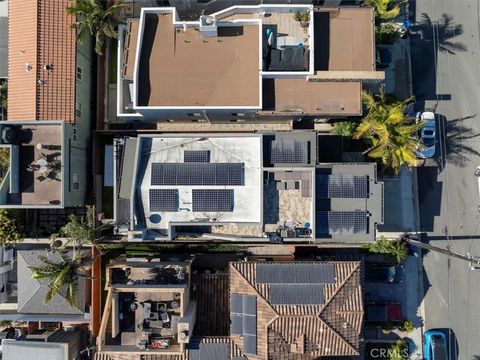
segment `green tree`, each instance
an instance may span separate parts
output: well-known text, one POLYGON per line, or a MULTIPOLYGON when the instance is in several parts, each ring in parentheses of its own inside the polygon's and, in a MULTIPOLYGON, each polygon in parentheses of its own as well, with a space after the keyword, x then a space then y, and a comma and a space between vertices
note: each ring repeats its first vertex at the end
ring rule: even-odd
POLYGON ((101 237, 102 232, 112 226, 109 224, 103 224, 97 227, 95 223, 95 213, 93 207, 88 207, 86 216, 82 216, 80 220, 73 214, 70 215, 68 223, 60 228, 59 233, 51 235, 52 244, 55 248, 55 239, 60 236, 67 238, 67 243, 64 245, 72 245, 79 251, 82 246, 87 245, 95 246, 99 251, 101 247, 97 240, 101 237))
POLYGON ((332 134, 347 137, 351 137, 354 133, 355 129, 357 126, 357 122, 349 120, 344 121, 334 122, 334 127, 332 131, 332 134))
POLYGON ((15 243, 21 240, 22 234, 20 227, 12 213, 6 209, 0 209, 0 245, 4 246, 5 245, 10 245, 15 243))
POLYGON ((382 236, 381 238, 372 243, 365 245, 363 248, 372 253, 377 253, 389 255, 393 256, 396 260, 399 263, 406 259, 408 254, 408 250, 407 245, 404 241, 396 240, 389 240, 382 236))
POLYGON ((415 328, 412 321, 410 320, 404 320, 400 325, 399 327, 398 327, 400 331, 407 333, 411 333, 414 329, 415 328))
POLYGON ((401 339, 398 339, 391 347, 389 353, 389 360, 403 360, 407 358, 408 356, 408 346, 405 340, 401 339))
POLYGON ((365 0, 365 3, 373 8, 375 13, 375 18, 382 20, 390 20, 395 18, 399 16, 401 11, 401 5, 407 2, 407 0, 365 0))
POLYGON ((412 98, 402 101, 398 101, 392 96, 386 95, 382 87, 380 93, 375 95, 362 91, 362 99, 368 110, 368 112, 357 127, 353 137, 355 139, 363 138, 369 142, 370 147, 363 153, 374 159, 379 159, 383 165, 392 168, 395 173, 399 172, 402 165, 411 166, 415 164, 416 158, 414 151, 422 146, 418 138, 418 132, 424 124, 421 122, 415 123, 414 119, 410 118, 405 115, 405 109, 411 103, 412 98))
POLYGON ((127 5, 121 2, 117 2, 109 8, 105 10, 97 0, 77 0, 74 6, 67 7, 67 13, 76 15, 77 21, 71 26, 77 30, 77 41, 81 43, 89 32, 95 39, 95 52, 99 55, 103 55, 103 51, 106 40, 110 38, 117 38, 116 26, 121 22, 118 16, 118 11, 127 5))
POLYGON ((32 278, 39 280, 46 280, 48 283, 48 291, 45 298, 45 303, 49 303, 53 298, 57 294, 63 289, 65 289, 66 298, 71 306, 76 306, 76 295, 80 277, 84 277, 86 276, 80 273, 81 268, 86 265, 85 257, 78 255, 73 255, 59 254, 59 260, 54 260, 50 259, 45 256, 39 256, 38 258, 44 265, 37 267, 32 267, 32 278))

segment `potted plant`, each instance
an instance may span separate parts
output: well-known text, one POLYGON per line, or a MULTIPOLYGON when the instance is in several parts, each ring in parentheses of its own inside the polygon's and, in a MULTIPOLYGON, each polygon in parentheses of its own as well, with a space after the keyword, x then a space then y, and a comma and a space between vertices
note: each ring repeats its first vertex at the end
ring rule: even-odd
POLYGON ((310 19, 310 15, 309 11, 296 11, 294 15, 294 19, 299 22, 300 22, 301 27, 306 28, 309 26, 310 19))

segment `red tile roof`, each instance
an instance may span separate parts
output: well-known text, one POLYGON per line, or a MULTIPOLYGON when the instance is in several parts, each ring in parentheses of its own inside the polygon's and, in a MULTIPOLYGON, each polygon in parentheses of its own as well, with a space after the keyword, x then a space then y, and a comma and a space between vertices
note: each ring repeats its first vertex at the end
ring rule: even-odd
POLYGON ((67 14, 66 7, 73 3, 69 0, 24 0, 9 2, 9 94, 9 120, 62 120, 72 124, 75 120, 76 45, 75 30, 71 28, 71 24, 75 21, 75 17, 67 14), (51 66, 50 70, 44 69, 47 64, 51 66))
MULTIPOLYGON (((324 305, 274 305, 269 302, 269 285, 256 283, 256 262, 238 262, 230 264, 230 293, 237 293, 257 296, 257 356, 248 355, 248 359, 263 359, 267 358, 278 359, 309 359, 324 356, 352 356, 359 355, 360 341, 363 322, 363 303, 361 287, 361 261, 342 261, 340 262, 329 262, 335 265, 336 283, 324 285, 324 305)), ((231 335, 232 339, 239 347, 243 348, 243 341, 241 337, 236 335, 231 335)))

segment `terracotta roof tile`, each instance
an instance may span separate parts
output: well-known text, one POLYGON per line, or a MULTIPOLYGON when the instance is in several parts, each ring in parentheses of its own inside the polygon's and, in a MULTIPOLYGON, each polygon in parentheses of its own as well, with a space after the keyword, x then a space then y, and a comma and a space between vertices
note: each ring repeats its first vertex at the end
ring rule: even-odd
MULTIPOLYGON (((363 320, 363 303, 361 287, 361 261, 340 261, 329 263, 334 264, 336 282, 332 284, 324 284, 324 305, 273 305, 269 303, 269 285, 256 283, 256 262, 236 262, 230 264, 230 293, 238 293, 257 296, 257 355, 248 358, 257 359, 269 357, 273 359, 309 359, 321 356, 355 356, 359 354, 363 320)), ((233 341, 239 346, 244 346, 241 336, 232 336, 233 341)))
POLYGON ((9 60, 9 120, 61 120, 71 123, 75 122, 75 100, 76 54, 75 30, 70 27, 75 20, 74 16, 67 14, 66 9, 72 2, 68 0, 25 0, 9 2, 9 41, 10 45, 9 60), (44 68, 47 64, 51 67, 50 71, 44 68))

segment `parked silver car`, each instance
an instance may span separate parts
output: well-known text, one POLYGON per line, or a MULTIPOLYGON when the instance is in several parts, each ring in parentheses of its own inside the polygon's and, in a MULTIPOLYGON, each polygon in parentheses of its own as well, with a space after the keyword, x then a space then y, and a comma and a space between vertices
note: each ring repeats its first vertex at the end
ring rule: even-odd
POLYGON ((423 146, 415 151, 416 156, 421 159, 425 159, 432 158, 435 154, 435 143, 436 133, 435 114, 432 112, 419 112, 416 116, 416 120, 417 124, 422 121, 425 123, 420 132, 420 141, 422 142, 423 146))

